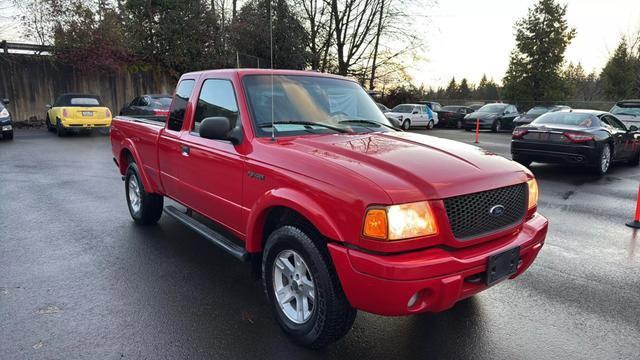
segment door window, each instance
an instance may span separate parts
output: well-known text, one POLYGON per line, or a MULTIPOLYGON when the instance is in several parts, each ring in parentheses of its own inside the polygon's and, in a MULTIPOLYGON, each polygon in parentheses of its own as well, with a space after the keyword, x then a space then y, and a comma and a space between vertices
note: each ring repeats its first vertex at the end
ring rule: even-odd
POLYGON ((203 84, 198 101, 194 118, 194 123, 192 128, 192 132, 197 134, 199 130, 199 126, 203 119, 210 117, 225 117, 230 120, 231 128, 236 126, 238 115, 238 109, 235 94, 232 83, 228 80, 212 79, 208 79, 203 84))
POLYGON ((181 82, 178 86, 176 93, 173 100, 173 106, 169 118, 168 125, 168 129, 176 131, 181 131, 187 104, 191 95, 195 82, 195 80, 191 79, 186 79, 181 82))
POLYGON ((613 117, 609 116, 603 116, 603 118, 608 124, 614 128, 625 131, 627 130, 625 126, 617 119, 613 117))

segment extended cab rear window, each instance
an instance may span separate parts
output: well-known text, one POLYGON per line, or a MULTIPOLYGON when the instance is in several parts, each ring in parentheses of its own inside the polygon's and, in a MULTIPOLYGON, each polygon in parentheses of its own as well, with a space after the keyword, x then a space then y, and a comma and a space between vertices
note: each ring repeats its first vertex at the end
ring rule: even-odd
POLYGON ((168 129, 175 131, 181 131, 187 104, 191 95, 193 88, 195 84, 195 80, 191 79, 185 79, 179 83, 178 87, 177 87, 173 102, 173 107, 170 113, 168 123, 168 129))

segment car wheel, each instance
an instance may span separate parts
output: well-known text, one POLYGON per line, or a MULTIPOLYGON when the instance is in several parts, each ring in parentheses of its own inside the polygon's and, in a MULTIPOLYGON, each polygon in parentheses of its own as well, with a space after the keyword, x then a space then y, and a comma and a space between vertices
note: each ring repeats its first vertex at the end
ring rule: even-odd
POLYGON ((433 120, 429 120, 428 125, 427 123, 427 128, 428 130, 432 130, 434 127, 434 122, 433 120))
POLYGON ((47 116, 45 122, 47 129, 50 132, 54 132, 56 129, 51 123, 49 118, 47 114, 47 116))
POLYGON ((56 124, 56 130, 57 134, 59 137, 63 137, 67 135, 67 133, 64 127, 59 119, 57 119, 56 124))
POLYGON ((163 208, 163 196, 157 194, 147 193, 140 178, 139 170, 135 162, 130 162, 125 177, 125 192, 128 206, 131 216, 136 223, 142 225, 148 225, 157 223, 162 214, 163 208))
POLYGON ((10 140, 14 139, 13 138, 13 131, 2 132, 3 139, 10 140))
POLYGON ((459 129, 463 128, 462 127, 462 121, 460 120, 458 120, 456 124, 456 128, 459 129))
POLYGON ((631 166, 636 166, 640 165, 640 149, 639 149, 635 156, 634 156, 629 160, 628 160, 627 164, 631 166))
POLYGON ((406 118, 402 124, 402 129, 405 130, 409 130, 410 128, 410 120, 407 119, 406 118))
POLYGON ((598 175, 603 175, 607 173, 610 167, 611 163, 611 145, 605 145, 600 152, 598 160, 594 167, 595 173, 598 175))
POLYGON ((501 131, 501 122, 499 120, 495 120, 492 126, 492 132, 497 133, 501 131))
POLYGON ((349 331, 355 319, 357 311, 351 307, 343 292, 327 250, 326 244, 315 231, 303 230, 305 226, 286 225, 277 229, 269 236, 263 253, 262 268, 263 286, 278 323, 283 330, 293 341, 310 348, 321 348, 339 339, 349 331))

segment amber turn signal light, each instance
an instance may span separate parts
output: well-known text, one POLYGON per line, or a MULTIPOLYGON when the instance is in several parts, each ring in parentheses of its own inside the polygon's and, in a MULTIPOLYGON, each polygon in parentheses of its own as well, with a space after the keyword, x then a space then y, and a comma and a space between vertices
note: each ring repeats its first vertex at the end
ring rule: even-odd
POLYGON ((385 209, 369 209, 366 214, 364 223, 363 234, 368 237, 380 239, 387 239, 388 230, 387 217, 385 209))

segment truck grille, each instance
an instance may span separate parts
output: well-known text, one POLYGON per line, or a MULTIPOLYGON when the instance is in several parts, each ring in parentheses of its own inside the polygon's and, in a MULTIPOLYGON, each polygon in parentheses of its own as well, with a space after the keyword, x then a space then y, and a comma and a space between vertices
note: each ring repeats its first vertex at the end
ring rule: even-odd
POLYGON ((528 200, 528 186, 524 183, 518 185, 510 186, 487 191, 444 199, 444 202, 452 232, 458 240, 467 240, 508 228, 521 222, 526 213, 528 200), (491 209, 501 204, 505 210, 500 215, 491 213, 491 209))

